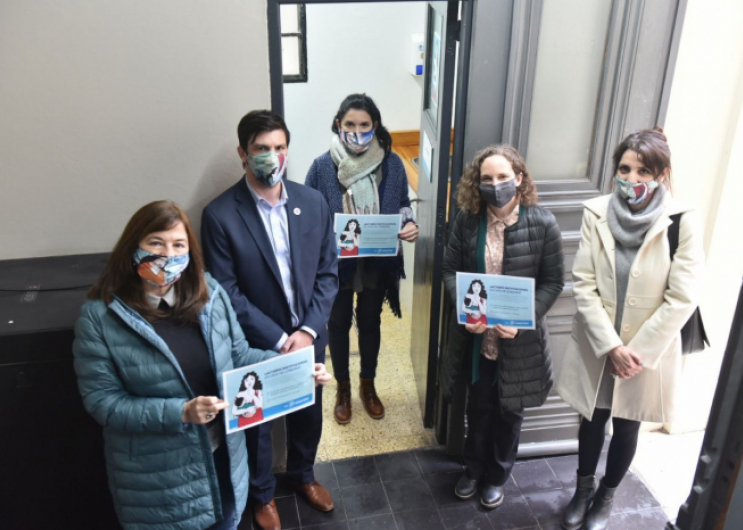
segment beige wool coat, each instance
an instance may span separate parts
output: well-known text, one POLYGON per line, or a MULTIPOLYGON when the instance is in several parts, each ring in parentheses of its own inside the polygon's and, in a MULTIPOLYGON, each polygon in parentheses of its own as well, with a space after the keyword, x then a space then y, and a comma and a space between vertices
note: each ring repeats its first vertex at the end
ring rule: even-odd
POLYGON ((607 212, 611 194, 586 201, 581 230, 581 240, 573 268, 573 287, 577 310, 573 320, 572 332, 555 388, 563 399, 583 416, 590 420, 594 410, 605 363, 610 361, 606 353, 618 346, 625 345, 637 353, 644 361, 644 371, 630 379, 616 379, 613 397, 612 416, 638 421, 661 422, 672 421, 674 392, 680 377, 682 362, 680 331, 697 306, 704 263, 703 234, 695 212, 683 208, 667 193, 662 213, 649 229, 631 268, 619 336, 615 330, 616 287, 615 282, 615 242, 608 225, 607 212), (679 234, 679 245, 672 264, 667 233, 671 221, 670 216, 682 212, 679 234))

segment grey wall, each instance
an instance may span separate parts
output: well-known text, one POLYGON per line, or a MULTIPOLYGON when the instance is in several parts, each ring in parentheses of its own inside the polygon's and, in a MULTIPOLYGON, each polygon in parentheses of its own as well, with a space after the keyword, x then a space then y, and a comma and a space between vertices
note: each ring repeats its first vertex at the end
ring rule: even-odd
POLYGON ((235 153, 237 121, 249 109, 270 107, 265 0, 222 0, 218 2, 175 0, 113 2, 3 0, 0 7, 0 259, 109 251, 133 211, 154 199, 172 199, 186 207, 197 225, 202 207, 243 173, 235 153))

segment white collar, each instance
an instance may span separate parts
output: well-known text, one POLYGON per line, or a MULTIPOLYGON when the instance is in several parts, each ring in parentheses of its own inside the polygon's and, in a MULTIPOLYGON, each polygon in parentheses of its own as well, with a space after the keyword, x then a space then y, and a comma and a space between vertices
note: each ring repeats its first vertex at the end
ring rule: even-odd
POLYGON ((171 288, 166 292, 164 296, 156 295, 148 291, 145 292, 146 299, 152 308, 157 309, 163 300, 169 307, 174 307, 176 298, 175 294, 175 290, 171 285, 171 288))

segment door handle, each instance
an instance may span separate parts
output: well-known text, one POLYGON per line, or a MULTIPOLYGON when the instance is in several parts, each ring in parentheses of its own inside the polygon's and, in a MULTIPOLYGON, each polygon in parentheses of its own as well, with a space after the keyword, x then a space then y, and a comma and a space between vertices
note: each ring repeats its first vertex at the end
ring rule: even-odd
POLYGON ((414 203, 424 202, 423 201, 423 200, 419 198, 412 198, 414 199, 410 199, 411 204, 414 203))

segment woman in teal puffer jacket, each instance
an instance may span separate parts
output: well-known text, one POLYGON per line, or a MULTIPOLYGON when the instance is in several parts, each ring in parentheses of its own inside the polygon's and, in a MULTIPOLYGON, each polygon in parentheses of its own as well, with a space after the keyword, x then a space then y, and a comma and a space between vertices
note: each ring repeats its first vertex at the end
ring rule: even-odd
MULTIPOLYGON (((74 365, 85 408, 103 426, 108 479, 119 521, 126 530, 235 529, 246 504, 248 484, 247 450, 243 434, 225 435, 221 412, 228 404, 222 400, 222 372, 271 358, 279 353, 249 348, 226 293, 215 280, 203 272, 203 259, 187 214, 171 201, 156 201, 141 208, 128 223, 97 283, 92 287, 75 328, 74 365)), ((323 365, 317 364, 314 378, 321 384, 330 379, 323 365)))

